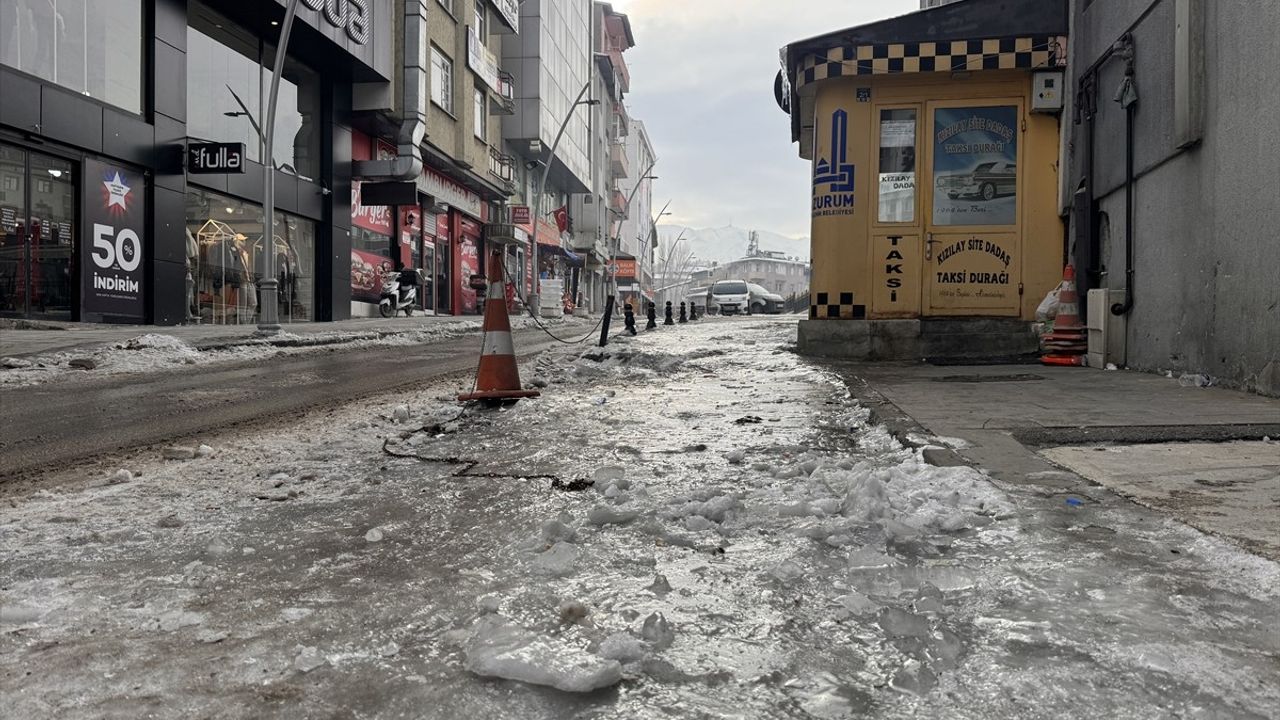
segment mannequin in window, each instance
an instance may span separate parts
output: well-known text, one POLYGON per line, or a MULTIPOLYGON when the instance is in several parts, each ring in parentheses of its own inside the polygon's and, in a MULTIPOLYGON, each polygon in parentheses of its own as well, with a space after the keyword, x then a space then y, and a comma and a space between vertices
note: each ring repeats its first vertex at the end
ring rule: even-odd
POLYGON ((186 228, 185 232, 186 236, 186 281, 187 301, 186 321, 191 322, 199 319, 199 306, 197 298, 195 277, 199 275, 200 251, 200 246, 190 228, 186 228))

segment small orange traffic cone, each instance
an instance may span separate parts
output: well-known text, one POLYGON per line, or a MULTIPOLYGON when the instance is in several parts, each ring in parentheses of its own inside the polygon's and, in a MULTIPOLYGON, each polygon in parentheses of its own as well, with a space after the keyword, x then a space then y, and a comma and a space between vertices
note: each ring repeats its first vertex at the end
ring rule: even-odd
POLYGON ((458 395, 460 401, 484 401, 493 403, 514 402, 521 398, 537 397, 541 394, 535 390, 523 390, 519 379, 506 300, 504 277, 502 266, 503 254, 501 246, 496 246, 490 256, 483 332, 484 338, 474 392, 458 395))
POLYGON ((1053 330, 1042 338, 1043 354, 1041 360, 1043 365, 1084 366, 1087 350, 1087 329, 1081 322, 1080 318, 1074 266, 1068 264, 1064 270, 1063 284, 1059 292, 1058 311, 1054 321, 1053 330))

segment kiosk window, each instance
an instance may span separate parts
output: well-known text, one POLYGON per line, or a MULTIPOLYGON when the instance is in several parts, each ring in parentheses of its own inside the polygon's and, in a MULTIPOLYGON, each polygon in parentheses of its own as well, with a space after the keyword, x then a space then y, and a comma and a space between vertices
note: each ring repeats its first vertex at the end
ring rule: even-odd
POLYGON ((912 109, 889 109, 880 111, 878 221, 885 223, 899 223, 914 222, 916 199, 916 111, 912 109))

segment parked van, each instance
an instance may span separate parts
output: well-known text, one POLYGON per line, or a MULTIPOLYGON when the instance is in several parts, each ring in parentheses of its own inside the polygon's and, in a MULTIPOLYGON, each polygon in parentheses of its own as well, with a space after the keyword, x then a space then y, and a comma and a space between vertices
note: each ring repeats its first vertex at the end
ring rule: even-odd
POLYGON ((709 292, 708 311, 713 313, 718 312, 725 315, 729 315, 748 312, 750 297, 750 293, 747 283, 742 280, 724 280, 714 283, 709 292))

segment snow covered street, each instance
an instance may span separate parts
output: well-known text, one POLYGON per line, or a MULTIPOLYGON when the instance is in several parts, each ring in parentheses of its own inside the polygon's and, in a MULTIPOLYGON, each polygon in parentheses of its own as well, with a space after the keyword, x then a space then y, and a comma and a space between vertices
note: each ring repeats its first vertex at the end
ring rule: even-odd
POLYGON ((976 469, 928 465, 919 449, 905 448, 850 397, 838 369, 794 354, 794 317, 713 319, 614 340, 608 348, 562 346, 523 365, 521 377, 544 395, 503 410, 461 409, 452 398, 470 378, 311 415, 270 433, 210 435, 191 448, 156 449, 144 458, 50 471, 39 488, 0 485, 0 691, 13 718, 269 717, 432 718, 740 718, 941 717, 954 718, 1273 718, 1280 715, 1280 567, 1143 507, 1070 494, 1035 479, 997 485, 976 469))

